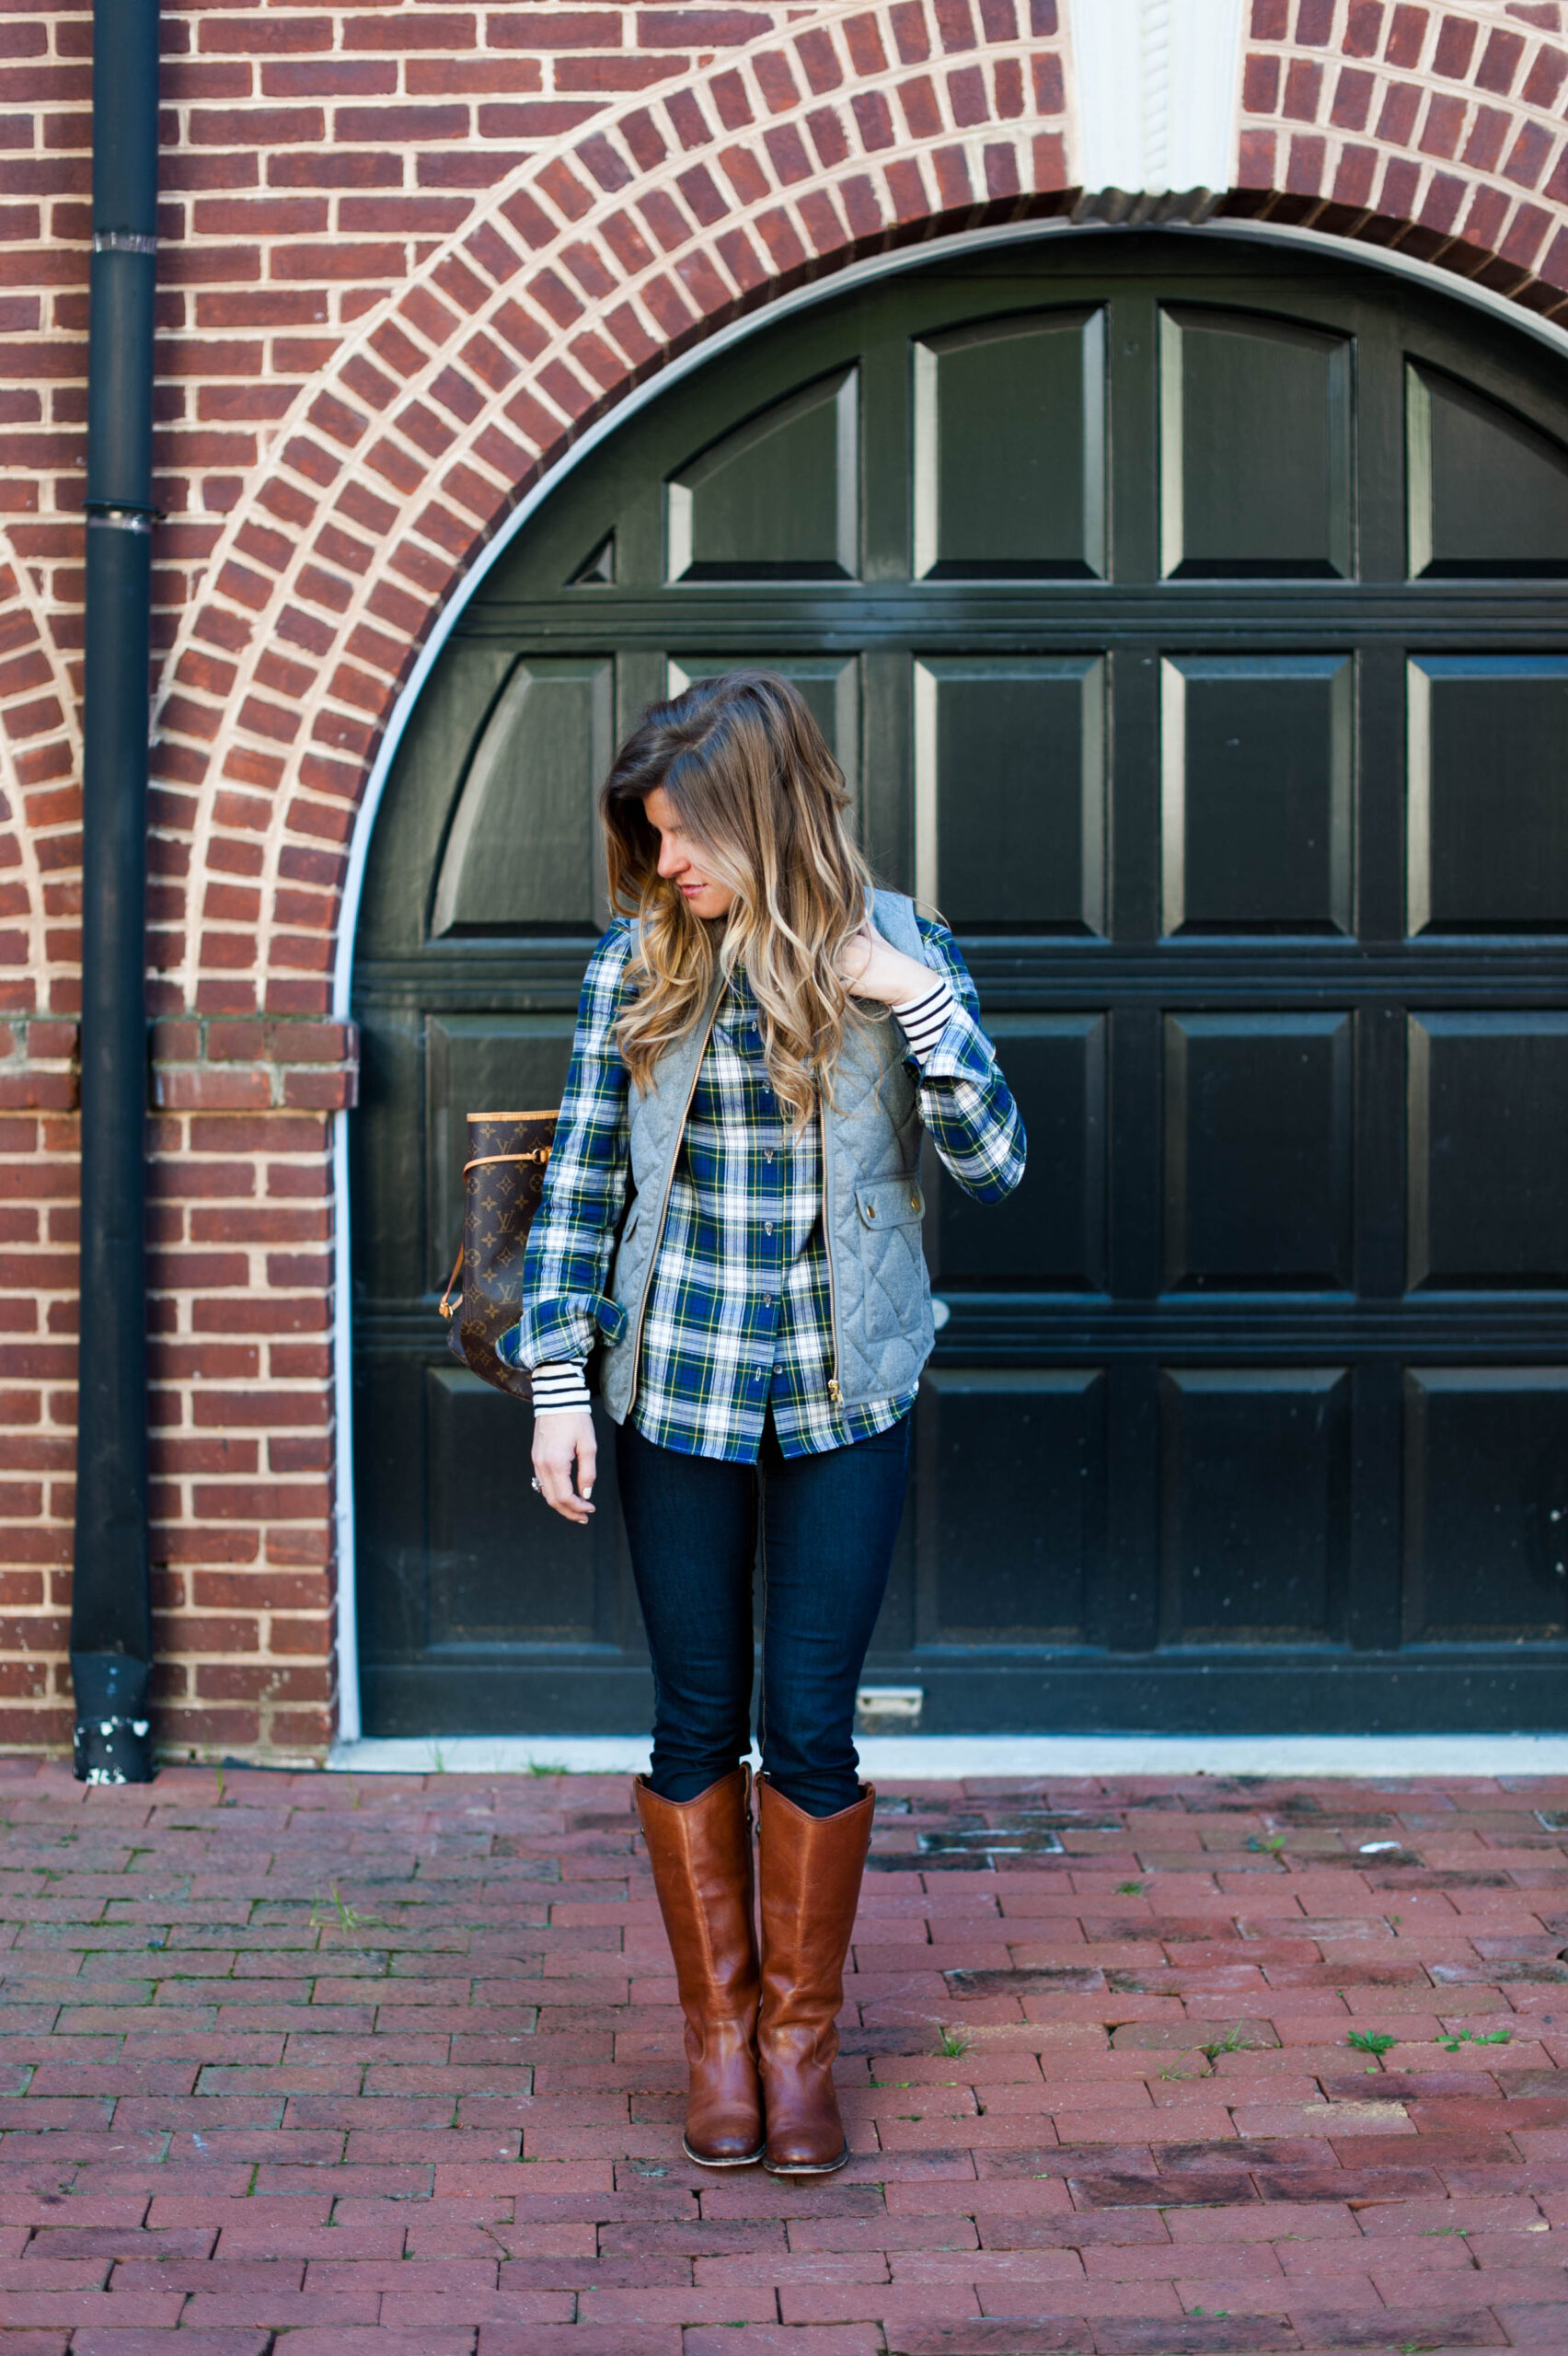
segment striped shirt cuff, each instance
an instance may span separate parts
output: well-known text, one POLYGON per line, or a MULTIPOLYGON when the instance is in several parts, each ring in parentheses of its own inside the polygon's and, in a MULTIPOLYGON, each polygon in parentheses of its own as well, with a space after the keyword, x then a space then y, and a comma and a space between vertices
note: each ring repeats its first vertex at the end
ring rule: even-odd
POLYGON ((947 1027, 955 1001, 955 992, 946 977, 938 976, 930 988, 908 1001, 893 1005, 891 1011, 904 1031, 911 1053, 919 1063, 932 1051, 947 1027))
POLYGON ((533 1405, 536 1415, 556 1413, 585 1413, 591 1410, 591 1399, 582 1365, 572 1362, 561 1362, 536 1367, 532 1371, 533 1405))

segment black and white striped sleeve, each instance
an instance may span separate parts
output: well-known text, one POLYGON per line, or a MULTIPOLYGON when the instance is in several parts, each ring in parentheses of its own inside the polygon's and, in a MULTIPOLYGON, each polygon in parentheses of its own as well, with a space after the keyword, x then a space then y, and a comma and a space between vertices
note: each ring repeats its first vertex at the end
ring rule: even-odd
POLYGON ((944 1034, 956 1001, 954 990, 945 976, 932 974, 929 987, 919 992, 913 999, 893 1005, 890 1011, 903 1031, 912 1057, 922 1065, 944 1034))
POLYGON ((536 1415, 560 1413, 586 1413, 590 1411, 591 1401, 582 1364, 565 1361, 538 1366, 532 1370, 533 1406, 536 1415))

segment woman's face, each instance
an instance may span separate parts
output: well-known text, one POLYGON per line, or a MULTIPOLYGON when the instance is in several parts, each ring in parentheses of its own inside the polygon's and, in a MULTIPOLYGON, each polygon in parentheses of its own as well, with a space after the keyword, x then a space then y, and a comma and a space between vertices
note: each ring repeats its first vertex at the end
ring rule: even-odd
POLYGON ((659 787, 643 798, 643 811, 661 841, 656 871, 661 877, 674 884, 694 913, 704 919, 727 915, 736 896, 732 889, 709 878, 703 845, 685 831, 664 790, 659 787))

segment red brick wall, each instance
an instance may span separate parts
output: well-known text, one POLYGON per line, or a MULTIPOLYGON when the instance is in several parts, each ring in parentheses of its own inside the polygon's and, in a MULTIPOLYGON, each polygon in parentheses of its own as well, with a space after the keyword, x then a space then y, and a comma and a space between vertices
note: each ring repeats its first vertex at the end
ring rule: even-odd
MULTIPOLYGON (((331 1730, 334 1612, 330 1120, 352 1091, 352 1041, 331 1023, 330 972, 348 846, 377 746, 418 649, 472 557, 582 428, 666 358, 771 294, 889 245, 1072 205, 1071 34, 1054 0, 893 0, 799 8, 478 5, 478 0, 259 6, 168 1, 158 386, 157 690, 153 896, 156 1506, 163 1740, 171 1747, 310 1754, 331 1730)), ((29 5, 0 16, 0 1744, 63 1742, 73 1433, 76 785, 90 13, 29 5)), ((1558 6, 1382 6, 1370 0, 1252 0, 1239 208, 1411 246, 1553 308, 1562 142, 1558 6)))
MULTIPOLYGON (((159 323, 156 642, 165 659, 225 523, 253 489, 279 424, 352 329, 465 226, 490 190, 618 97, 691 72, 698 48, 767 30, 771 12, 622 6, 190 6, 166 0, 159 323)), ((0 11, 0 699, 6 806, 0 834, 0 1744, 62 1743, 69 1738, 63 1646, 69 1604, 75 1345, 74 1045, 78 994, 78 720, 90 124, 90 6, 0 11)), ((332 1684, 329 1111, 346 1094, 340 1037, 321 1022, 323 957, 313 955, 292 1025, 166 1023, 153 1127, 156 1554, 166 1740, 226 1749, 318 1749, 329 1728, 332 1684)), ((190 788, 204 765, 173 747, 161 761, 151 907, 159 1011, 183 1012, 187 994, 160 976, 181 959, 185 921, 254 926, 262 859, 248 761, 231 761, 200 900, 189 901, 190 788)), ((323 933, 341 852, 282 861, 281 912, 323 933)), ((259 995, 245 983, 208 1003, 249 1011, 259 995)), ((241 934, 228 930, 211 945, 220 972, 241 934)), ((183 679, 200 689, 215 675, 196 654, 183 679)), ((169 696, 163 725, 178 731, 185 706, 169 696)))
MULTIPOLYGON (((594 407, 758 292, 932 222, 1059 204, 1066 173, 1055 0, 951 0, 813 10, 775 47, 776 10, 732 7, 315 6, 167 6, 158 369, 157 706, 151 921, 158 1076, 153 1121, 156 1553, 165 1742, 227 1750, 317 1751, 331 1728, 333 1644, 330 1114, 352 1086, 351 1045, 323 1019, 346 843, 377 739, 413 652, 469 557, 594 407)), ((72 1052, 77 993, 75 665, 79 655, 90 12, 29 7, 1 17, 0 226, 9 283, 0 297, 0 474, 14 575, 0 684, 9 760, 0 967, 17 977, 0 1012, 45 1017, 0 1034, 0 1145, 6 1254, 0 1261, 0 1742, 64 1741, 74 1366, 72 1052)))

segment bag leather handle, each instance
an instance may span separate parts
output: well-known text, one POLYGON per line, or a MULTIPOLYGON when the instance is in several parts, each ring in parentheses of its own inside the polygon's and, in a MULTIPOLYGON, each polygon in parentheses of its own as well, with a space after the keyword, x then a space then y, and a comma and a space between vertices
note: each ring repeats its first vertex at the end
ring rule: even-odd
POLYGON ((440 1313, 444 1319, 450 1321, 455 1312, 452 1297, 458 1281, 463 1263, 463 1248, 460 1243, 455 1261, 442 1299, 438 1305, 440 1313))
POLYGON ((464 1177, 472 1169, 503 1163, 519 1162, 547 1162, 551 1156, 552 1148, 545 1147, 518 1153, 478 1157, 466 1162, 463 1167, 464 1177))

